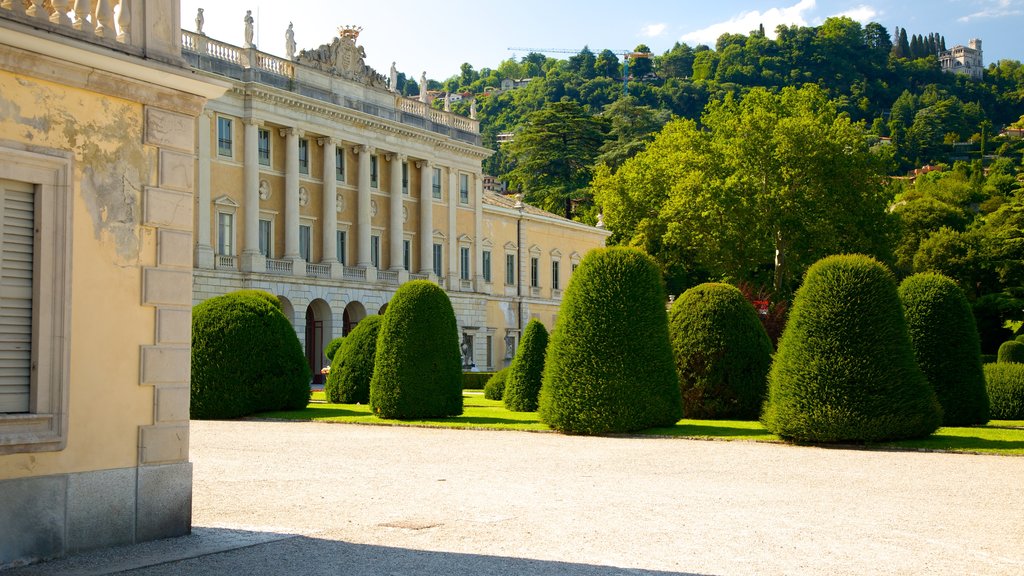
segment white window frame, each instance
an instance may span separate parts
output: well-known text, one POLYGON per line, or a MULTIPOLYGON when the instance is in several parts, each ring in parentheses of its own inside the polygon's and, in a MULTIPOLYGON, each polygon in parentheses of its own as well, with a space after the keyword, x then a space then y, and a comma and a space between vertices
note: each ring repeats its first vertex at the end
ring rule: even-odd
POLYGON ((262 166, 271 166, 271 146, 272 148, 270 129, 258 128, 258 163, 262 166), (262 147, 264 142, 266 143, 266 148, 262 147), (265 158, 263 153, 265 149, 266 153, 265 158))
POLYGON ((514 286, 516 279, 516 254, 512 253, 506 252, 505 265, 505 286, 514 286))
POLYGON ((460 198, 460 203, 464 205, 469 205, 470 201, 469 186, 469 174, 459 174, 460 198))
POLYGON ((310 172, 310 152, 309 139, 304 138, 300 138, 297 145, 298 149, 297 153, 298 155, 298 168, 300 174, 309 176, 310 172))
POLYGON ((375 189, 379 188, 380 174, 380 169, 379 156, 373 153, 370 157, 370 186, 375 189))
POLYGON ((262 229, 262 222, 269 222, 269 238, 266 238, 267 242, 267 248, 265 253, 260 245, 260 252, 268 259, 274 259, 275 236, 276 226, 275 224, 277 213, 275 212, 261 210, 260 213, 258 226, 261 228, 258 230, 259 242, 262 244, 265 240, 262 229))
POLYGON ((348 231, 347 227, 344 227, 339 224, 335 236, 336 250, 337 254, 336 255, 337 259, 342 265, 346 265, 347 259, 348 239, 347 235, 348 231))
POLYGON ((471 278, 472 267, 471 248, 468 246, 462 245, 460 248, 460 280, 470 280, 471 278))
POLYGON ((235 225, 235 210, 217 209, 217 255, 222 256, 235 256, 236 239, 237 231, 235 225), (224 225, 227 221, 227 226, 224 225))
POLYGON ((19 144, 0 145, 0 179, 29 184, 33 187, 35 197, 34 216, 37 229, 34 246, 32 359, 35 365, 30 381, 30 399, 28 413, 0 414, 0 455, 30 452, 59 451, 66 447, 68 432, 68 396, 70 380, 71 254, 73 200, 75 196, 71 154, 63 151, 50 154, 28 151, 19 144))
POLYGON ((492 250, 483 250, 481 255, 482 265, 482 276, 485 283, 490 284, 492 280, 491 268, 492 264, 492 250))
POLYGON ((409 162, 405 160, 402 164, 402 194, 406 195, 410 195, 409 180, 409 162))
POLYGON ((434 242, 432 248, 432 257, 433 271, 436 276, 440 277, 444 276, 443 260, 444 250, 444 243, 434 242))
POLYGON ((343 147, 335 146, 335 159, 336 163, 335 170, 335 180, 342 183, 346 182, 345 163, 345 150, 343 147))
POLYGON ((312 262, 312 254, 313 226, 311 222, 307 222, 299 224, 299 253, 300 257, 307 262, 312 262))
POLYGON ((406 271, 410 271, 412 263, 412 238, 403 238, 403 266, 406 271))
POLYGON ((371 267, 380 269, 381 236, 380 232, 375 232, 371 233, 370 242, 370 249, 371 267))
POLYGON ((225 116, 217 115, 216 119, 217 155, 227 158, 233 158, 234 128, 233 120, 225 116))
POLYGON ((443 200, 442 187, 442 177, 441 168, 437 167, 432 169, 432 198, 436 200, 443 200))

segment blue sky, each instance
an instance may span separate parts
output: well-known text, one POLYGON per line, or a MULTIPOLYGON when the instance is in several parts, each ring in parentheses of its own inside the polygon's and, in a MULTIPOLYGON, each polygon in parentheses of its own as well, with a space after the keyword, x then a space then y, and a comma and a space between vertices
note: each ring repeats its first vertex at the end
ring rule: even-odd
POLYGON ((431 79, 442 80, 457 73, 462 62, 469 62, 477 69, 496 66, 505 58, 525 55, 524 51, 508 51, 508 47, 579 49, 586 45, 596 52, 602 49, 625 50, 644 42, 658 55, 680 42, 711 45, 724 32, 747 34, 762 22, 770 36, 778 24, 818 25, 828 16, 845 15, 862 22, 878 21, 891 31, 897 26, 922 35, 935 31, 945 36, 948 45, 965 44, 972 38, 982 38, 986 64, 1001 59, 1024 60, 1024 44, 1019 36, 1024 28, 1024 0, 814 0, 728 1, 650 0, 633 2, 598 0, 583 2, 520 0, 513 2, 481 2, 477 0, 448 0, 431 7, 421 0, 351 1, 269 0, 181 0, 182 28, 193 31, 197 7, 204 7, 206 35, 237 45, 242 44, 244 11, 251 9, 257 20, 256 45, 265 52, 284 56, 284 32, 291 20, 299 48, 313 48, 330 41, 339 25, 358 25, 364 27, 358 43, 365 47, 367 64, 385 74, 394 60, 399 70, 416 79, 424 70, 431 79))

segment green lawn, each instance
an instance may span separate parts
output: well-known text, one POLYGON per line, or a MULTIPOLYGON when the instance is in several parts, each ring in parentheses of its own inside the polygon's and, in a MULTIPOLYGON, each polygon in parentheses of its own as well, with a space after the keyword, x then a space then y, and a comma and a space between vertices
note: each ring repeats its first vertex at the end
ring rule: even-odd
MULTIPOLYGON (((456 418, 416 420, 386 420, 375 417, 366 405, 326 404, 322 392, 314 392, 311 403, 305 410, 262 413, 259 417, 277 419, 349 423, 531 431, 549 431, 548 427, 539 421, 536 412, 524 413, 507 411, 500 401, 485 400, 480 391, 464 391, 464 413, 456 418)), ((943 428, 927 438, 873 445, 882 448, 999 454, 1004 455, 1024 455, 1024 421, 992 421, 988 425, 976 427, 943 428)), ((688 438, 782 442, 778 437, 768 432, 759 422, 744 421, 693 420, 685 419, 671 427, 645 430, 638 434, 688 438)))

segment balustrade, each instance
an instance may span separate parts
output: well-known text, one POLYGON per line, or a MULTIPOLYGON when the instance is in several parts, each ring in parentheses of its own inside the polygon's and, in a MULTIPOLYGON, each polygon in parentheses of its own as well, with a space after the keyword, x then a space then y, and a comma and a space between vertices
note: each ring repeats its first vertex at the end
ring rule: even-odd
POLYGON ((287 275, 292 275, 292 267, 293 265, 291 260, 286 260, 266 259, 266 270, 268 274, 287 275))
POLYGON ((330 278, 330 264, 314 263, 306 263, 306 272, 307 276, 323 278, 330 278))
POLYGON ((133 6, 137 6, 142 0, 73 0, 52 0, 48 2, 41 0, 31 0, 28 6, 21 0, 3 0, 0 4, 0 16, 5 12, 16 17, 26 17, 46 22, 57 27, 59 32, 66 33, 70 36, 83 37, 88 40, 103 42, 108 39, 112 42, 128 45, 134 45, 131 34, 131 27, 133 19, 133 6))

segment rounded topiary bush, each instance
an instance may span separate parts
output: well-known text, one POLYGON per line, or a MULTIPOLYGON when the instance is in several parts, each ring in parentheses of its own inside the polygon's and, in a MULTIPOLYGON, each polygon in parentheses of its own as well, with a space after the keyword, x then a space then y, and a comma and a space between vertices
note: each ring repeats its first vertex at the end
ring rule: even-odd
POLYGON ((308 404, 310 393, 310 370, 296 333, 281 311, 276 297, 266 293, 254 291, 241 291, 208 299, 194 307, 192 319, 191 382, 191 417, 198 419, 234 418, 262 411, 302 409, 308 404))
POLYGON ((798 290, 769 375, 769 390, 762 420, 770 431, 784 438, 812 442, 875 441, 928 436, 941 424, 942 412, 934 391, 916 363, 894 278, 885 267, 870 257, 858 255, 824 257, 807 271, 803 285, 798 290))
POLYGON ((997 360, 998 363, 1024 363, 1024 343, 1015 340, 1011 340, 1003 343, 998 349, 997 360))
POLYGON ((502 400, 503 398, 506 380, 509 369, 507 366, 493 374, 488 380, 484 388, 484 395, 485 399, 494 400, 502 400))
POLYGON ((556 329, 552 332, 547 353, 539 405, 540 419, 554 429, 569 433, 592 434, 633 431, 675 424, 682 416, 679 388, 673 360, 660 270, 651 257, 636 249, 615 247, 592 250, 586 255, 575 272, 563 298, 556 329))
POLYGON ((520 345, 512 362, 505 380, 503 396, 504 405, 509 411, 532 412, 538 410, 538 400, 542 382, 546 349, 548 344, 548 332, 539 320, 531 319, 524 330, 520 345))
POLYGON ((707 283, 690 288, 674 302, 669 313, 669 328, 681 393, 684 417, 755 420, 759 416, 767 388, 767 376, 771 362, 772 344, 753 307, 737 287, 720 283, 707 283))
POLYGON ((907 278, 900 284, 899 293, 909 334, 917 363, 934 389, 944 413, 943 424, 947 426, 963 426, 983 424, 989 420, 989 403, 981 361, 980 340, 968 300, 955 281, 938 273, 920 273, 907 278))
POLYGON ((360 321, 343 340, 343 344, 334 355, 324 388, 326 398, 331 403, 354 404, 365 404, 369 403, 370 384, 373 373, 377 339, 382 317, 377 315, 371 315, 360 321))
POLYGON ((439 286, 426 280, 417 280, 401 285, 391 300, 379 328, 374 369, 371 381, 369 402, 373 413, 382 418, 403 419, 444 417, 462 414, 462 381, 460 349, 455 315, 449 298, 439 286))
POLYGON ((334 355, 344 342, 344 337, 338 337, 331 340, 327 345, 324 350, 324 354, 327 359, 333 363, 334 355))
POLYGON ((987 389, 991 405, 991 418, 1002 420, 1024 420, 1024 364, 1012 363, 992 363, 984 365, 987 389))

